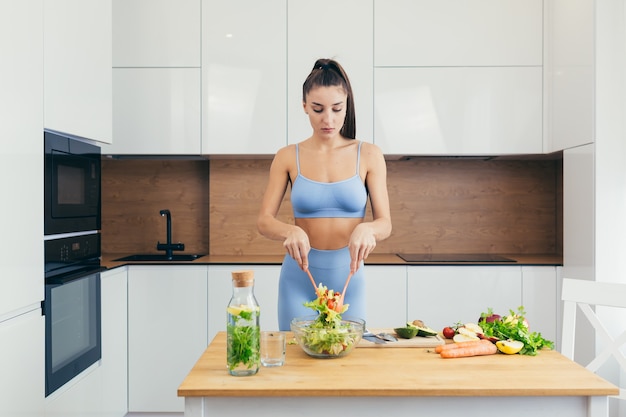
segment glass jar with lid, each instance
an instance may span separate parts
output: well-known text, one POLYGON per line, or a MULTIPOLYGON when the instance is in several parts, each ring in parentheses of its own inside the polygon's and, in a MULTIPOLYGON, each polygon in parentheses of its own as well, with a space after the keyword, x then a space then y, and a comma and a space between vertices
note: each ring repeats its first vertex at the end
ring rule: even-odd
POLYGON ((227 365, 229 373, 234 376, 242 376, 253 375, 257 373, 260 365, 260 310, 259 305, 254 295, 254 272, 249 270, 232 272, 232 296, 227 308, 227 365))

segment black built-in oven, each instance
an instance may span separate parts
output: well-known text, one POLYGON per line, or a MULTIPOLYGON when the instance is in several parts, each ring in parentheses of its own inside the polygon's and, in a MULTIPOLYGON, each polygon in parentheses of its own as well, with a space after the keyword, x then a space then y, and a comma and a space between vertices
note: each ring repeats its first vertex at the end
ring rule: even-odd
POLYGON ((45 318, 45 396, 49 395, 96 362, 101 359, 101 319, 100 274, 102 269, 100 265, 100 235, 98 232, 54 239, 44 241, 45 253, 45 298, 42 308, 45 318))
POLYGON ((73 232, 99 230, 101 226, 101 154, 100 147, 71 136, 48 131, 44 131, 44 148, 45 152, 44 171, 44 235, 49 235, 73 232))

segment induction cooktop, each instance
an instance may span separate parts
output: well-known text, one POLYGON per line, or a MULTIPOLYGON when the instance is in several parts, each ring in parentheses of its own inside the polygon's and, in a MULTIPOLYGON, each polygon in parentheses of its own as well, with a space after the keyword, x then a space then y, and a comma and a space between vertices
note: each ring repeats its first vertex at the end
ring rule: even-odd
POLYGON ((498 255, 490 254, 453 254, 441 253, 437 254, 433 253, 420 253, 422 254, 414 253, 399 253, 396 255, 407 262, 444 262, 461 263, 465 262, 472 263, 493 263, 491 262, 515 263, 515 260, 498 255))

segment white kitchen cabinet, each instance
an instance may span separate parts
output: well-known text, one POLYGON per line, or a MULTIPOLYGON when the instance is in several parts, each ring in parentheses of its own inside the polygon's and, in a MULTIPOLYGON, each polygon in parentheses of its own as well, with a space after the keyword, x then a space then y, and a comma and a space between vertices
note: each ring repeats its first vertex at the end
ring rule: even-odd
POLYGON ((595 280, 595 236, 596 232, 594 219, 596 215, 595 196, 596 192, 595 177, 595 143, 583 146, 567 149, 563 153, 563 261, 564 265, 563 272, 565 277, 570 278, 595 280))
MULTIPOLYGON (((367 313, 366 324, 368 328, 385 328, 402 327, 407 320, 407 266, 400 265, 396 266, 366 265, 365 270, 367 285, 367 297, 366 301, 367 309, 367 313)), ((347 291, 351 291, 349 285, 347 291)), ((349 311, 345 315, 349 315, 349 311)))
POLYGON ((491 307, 495 313, 504 315, 511 309, 515 310, 522 305, 522 280, 521 267, 517 266, 409 266, 407 275, 408 315, 409 320, 420 319, 433 329, 439 330, 446 326, 452 325, 458 322, 477 322, 482 312, 486 312, 491 307))
POLYGON ((286 0, 268 0, 260 2, 256 0, 203 0, 202 7, 202 80, 203 125, 202 154, 273 154, 286 144, 287 107, 286 103, 287 55, 286 47, 287 13, 286 0), (258 24, 264 21, 272 24, 258 24))
POLYGON ((62 132, 110 144, 112 140, 112 9, 111 0, 99 0, 86 2, 81 0, 50 0, 44 2, 44 128, 62 132))
POLYGON ((547 132, 546 143, 548 153, 594 142, 595 131, 594 124, 594 115, 595 95, 594 91, 595 77, 594 61, 595 55, 594 35, 595 27, 594 0, 550 0, 546 2, 545 47, 545 105, 547 132))
POLYGON ((113 67, 200 67, 201 17, 201 0, 113 0, 113 67))
POLYGON ((207 346, 207 266, 185 265, 147 266, 131 265, 128 270, 128 382, 129 386, 128 397, 129 412, 182 412, 184 408, 183 398, 176 397, 178 387, 207 346))
POLYGON ((100 394, 102 398, 102 409, 93 411, 95 416, 98 411, 100 416, 121 417, 125 416, 128 410, 128 309, 127 297, 128 293, 127 267, 121 267, 101 273, 101 315, 102 357, 100 362, 101 366, 102 386, 100 394))
POLYGON ((0 321, 0 384, 0 416, 40 417, 44 414, 44 392, 45 380, 44 376, 45 368, 44 360, 45 356, 44 347, 45 319, 41 314, 41 310, 34 310, 26 314, 4 321, 0 321))
POLYGON ((471 1, 457 0, 375 0, 374 35, 375 66, 421 66, 425 67, 468 66, 542 66, 543 0, 475 0, 471 1))
MULTIPOLYGON (((49 396, 45 398, 45 417, 80 417, 93 415, 103 408, 102 385, 102 370, 99 361, 89 367, 62 387, 49 396)), ((112 414, 111 416, 119 417, 121 416, 112 414)))
POLYGON ((113 122, 114 141, 111 146, 103 147, 102 154, 200 155, 201 149, 201 70, 197 68, 114 68, 113 73, 114 107, 113 122))
MULTIPOLYGON (((0 54, 2 61, 0 68, 0 113, 3 147, 0 157, 0 188, 4 200, 0 207, 0 228, 4 237, 0 247, 0 322, 11 317, 39 308, 39 303, 44 297, 43 212, 43 53, 43 2, 38 0, 0 2, 0 54)), ((0 337, 0 351, 8 340, 0 337)))
POLYGON ((375 143, 380 146, 385 154, 410 155, 477 155, 542 153, 542 72, 540 67, 448 67, 444 68, 375 68, 375 143))
POLYGON ((302 102, 302 85, 318 58, 332 58, 337 60, 344 68, 350 80, 355 99, 356 121, 356 138, 368 142, 373 142, 373 66, 373 0, 317 0, 312 8, 311 3, 303 1, 290 1, 288 9, 287 94, 288 107, 287 112, 288 143, 297 143, 309 137, 312 132, 308 117, 303 111, 302 102))
POLYGON ((260 307, 260 325, 262 330, 278 330, 278 314, 277 310, 278 300, 278 284, 280 272, 280 265, 239 265, 209 265, 208 280, 208 287, 209 297, 208 312, 209 322, 208 327, 209 335, 208 340, 212 340, 216 333, 220 331, 226 331, 226 309, 232 295, 232 272, 242 270, 254 270, 255 281, 254 292, 260 307))
MULTIPOLYGON (((522 304, 526 312, 526 317, 530 325, 530 330, 534 332, 540 332, 544 338, 557 343, 560 338, 560 328, 558 325, 558 318, 560 314, 560 280, 558 279, 556 266, 522 266, 522 304)), ((515 310, 517 306, 512 306, 511 309, 515 310)))

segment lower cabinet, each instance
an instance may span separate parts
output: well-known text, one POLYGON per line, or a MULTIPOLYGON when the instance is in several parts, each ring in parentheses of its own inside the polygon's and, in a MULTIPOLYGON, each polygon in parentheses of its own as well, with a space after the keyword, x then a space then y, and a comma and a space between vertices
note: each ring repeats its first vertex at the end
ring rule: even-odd
POLYGON ((481 312, 485 312, 489 307, 500 314, 505 313, 522 305, 522 285, 521 268, 517 266, 417 266, 408 268, 407 292, 408 300, 408 312, 409 320, 420 319, 433 329, 440 330, 444 327, 459 322, 477 322, 481 312))
POLYGON ((44 407, 44 335, 45 319, 41 314, 41 309, 34 309, 29 312, 5 321, 0 321, 0 416, 39 417, 43 415, 44 407))
POLYGON ((558 343, 560 328, 559 322, 560 310, 560 295, 558 266, 497 266, 422 266, 408 267, 407 291, 409 320, 420 319, 435 330, 460 322, 476 322, 481 312, 485 312, 491 307, 495 313, 505 315, 523 305, 532 331, 540 332, 544 338, 558 343))
POLYGON ((128 292, 127 267, 122 267, 101 273, 102 321, 101 325, 102 337, 102 353, 101 366, 102 388, 101 392, 102 402, 100 412, 93 415, 112 417, 122 417, 126 415, 128 407, 128 305, 127 300, 128 292))
POLYGON ((555 347, 560 351, 560 335, 561 327, 560 323, 561 309, 561 290, 560 267, 552 266, 522 266, 522 300, 531 331, 538 332, 546 339, 556 343, 555 347))
POLYGON ((407 320, 407 266, 396 266, 366 265, 365 270, 367 282, 367 313, 366 324, 368 328, 385 328, 402 327, 407 320))
POLYGON ((128 398, 129 412, 184 412, 184 400, 176 395, 178 387, 207 346, 207 265, 142 266, 134 265, 128 268, 128 398))

